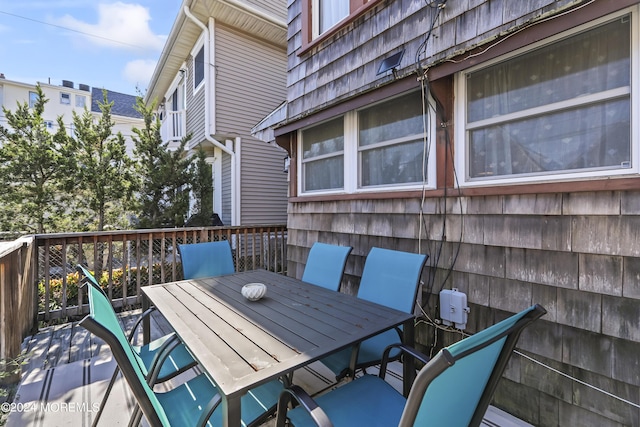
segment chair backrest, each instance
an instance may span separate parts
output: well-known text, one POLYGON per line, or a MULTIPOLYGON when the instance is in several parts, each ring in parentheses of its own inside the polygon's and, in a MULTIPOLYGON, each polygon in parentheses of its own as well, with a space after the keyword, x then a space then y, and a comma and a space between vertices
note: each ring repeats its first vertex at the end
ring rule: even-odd
POLYGON ((310 250, 302 277, 302 281, 333 290, 338 291, 342 278, 347 258, 352 249, 352 246, 345 246, 333 245, 319 242, 315 242, 310 250))
MULTIPOLYGON (((108 299, 99 287, 91 285, 86 287, 89 299, 90 313, 79 324, 97 336, 105 341, 110 348, 117 363, 150 425, 169 425, 165 412, 157 398, 145 380, 145 375, 141 367, 141 362, 131 346, 108 299)), ((82 268, 91 282, 97 283, 91 274, 82 268)))
POLYGON ((418 290, 418 286, 423 268, 428 255, 385 249, 373 247, 367 256, 357 295, 360 298, 409 313, 413 312, 418 290))
POLYGON ((400 427, 413 426, 428 426, 451 425, 478 426, 482 421, 498 382, 502 375, 522 330, 532 322, 546 313, 545 308, 535 305, 467 338, 455 343, 440 351, 419 373, 410 392, 400 423, 400 427))
MULTIPOLYGON (((98 304, 99 307, 103 307, 104 312, 102 316, 108 316, 112 319, 116 319, 113 322, 119 326, 122 333, 126 338, 126 333, 117 317, 117 315, 108 297, 96 279, 94 275, 81 265, 77 265, 77 269, 86 277, 87 288, 91 288, 88 293, 90 305, 90 309, 98 304)), ((134 357, 137 363, 140 367, 145 377, 148 373, 144 363, 135 350, 134 352, 134 357)), ((127 341, 130 345, 130 342, 127 338, 127 341)))
POLYGON ((222 240, 223 241, 208 242, 178 245, 183 271, 183 275, 184 279, 193 279, 231 274, 235 272, 235 269, 230 245, 228 241, 222 240))

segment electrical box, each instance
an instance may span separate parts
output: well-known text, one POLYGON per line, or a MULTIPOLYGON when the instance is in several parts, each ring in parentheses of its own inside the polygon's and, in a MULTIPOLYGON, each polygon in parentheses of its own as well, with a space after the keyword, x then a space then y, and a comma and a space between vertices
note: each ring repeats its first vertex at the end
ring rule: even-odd
POLYGON ((442 290, 440 293, 440 316, 443 324, 448 326, 453 325, 457 328, 463 330, 466 328, 468 314, 470 310, 467 304, 467 297, 465 293, 460 292, 455 288, 451 290, 442 290))

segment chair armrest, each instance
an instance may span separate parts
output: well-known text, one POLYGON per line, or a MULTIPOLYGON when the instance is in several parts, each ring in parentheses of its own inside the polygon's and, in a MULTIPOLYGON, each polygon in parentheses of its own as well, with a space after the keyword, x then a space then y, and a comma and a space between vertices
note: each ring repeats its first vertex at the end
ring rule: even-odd
POLYGON ((383 353, 382 359, 380 367, 379 376, 382 380, 385 377, 387 368, 390 351, 394 348, 398 348, 401 352, 406 354, 424 363, 428 363, 430 359, 427 355, 407 345, 403 344, 394 344, 388 346, 383 353))
POLYGON ((139 326, 144 318, 150 315, 155 309, 155 307, 151 307, 143 312, 133 326, 129 334, 128 339, 130 343, 133 339, 136 331, 139 326))
POLYGON ((278 400, 277 411, 276 427, 284 427, 287 419, 286 415, 288 407, 293 398, 303 408, 307 411, 315 423, 320 427, 333 427, 332 423, 326 414, 309 395, 304 389, 296 385, 293 385, 288 388, 285 388, 281 393, 278 400))
POLYGON ((215 410, 221 402, 221 397, 219 393, 215 395, 208 403, 203 410, 196 425, 198 427, 202 427, 206 425, 209 419, 215 410))
POLYGON ((154 357, 149 366, 146 380, 149 385, 153 386, 156 382, 161 370, 162 365, 167 358, 170 354, 177 346, 181 344, 181 341, 175 333, 172 333, 170 337, 165 341, 155 354, 154 357))

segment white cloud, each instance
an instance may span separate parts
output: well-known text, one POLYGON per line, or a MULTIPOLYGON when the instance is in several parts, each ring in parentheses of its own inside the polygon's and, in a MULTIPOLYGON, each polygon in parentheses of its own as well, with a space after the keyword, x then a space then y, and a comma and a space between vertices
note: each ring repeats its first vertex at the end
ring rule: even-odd
POLYGON ((131 4, 120 2, 109 4, 98 4, 98 22, 94 24, 81 21, 70 15, 66 15, 56 20, 56 24, 70 29, 83 35, 83 41, 87 41, 95 45, 116 48, 152 50, 157 52, 163 48, 166 37, 154 34, 149 26, 150 16, 149 10, 145 7, 137 4, 131 4))
POLYGON ((156 65, 157 60, 150 60, 138 59, 127 63, 123 71, 123 78, 127 81, 138 86, 137 87, 143 92, 147 87, 156 65))

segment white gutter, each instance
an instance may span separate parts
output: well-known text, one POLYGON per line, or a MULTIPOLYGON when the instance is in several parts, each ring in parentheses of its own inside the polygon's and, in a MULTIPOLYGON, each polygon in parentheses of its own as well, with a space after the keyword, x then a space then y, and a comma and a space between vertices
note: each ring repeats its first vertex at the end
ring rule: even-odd
MULTIPOLYGON (((231 194, 232 216, 232 225, 240 225, 236 217, 239 213, 236 206, 239 202, 239 198, 237 194, 239 189, 239 182, 236 178, 237 160, 237 156, 232 147, 228 147, 224 144, 212 137, 212 133, 216 129, 211 127, 211 119, 210 115, 211 103, 211 96, 213 85, 214 84, 211 78, 211 63, 210 59, 211 45, 211 32, 208 27, 201 22, 193 15, 188 6, 184 5, 183 10, 186 16, 199 27, 201 28, 204 34, 205 88, 204 86, 205 128, 204 135, 205 139, 224 152, 231 156, 231 194)), ((210 17, 210 24, 214 20, 210 17)))

